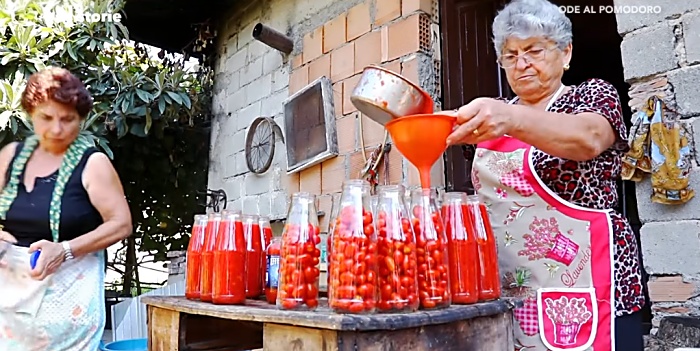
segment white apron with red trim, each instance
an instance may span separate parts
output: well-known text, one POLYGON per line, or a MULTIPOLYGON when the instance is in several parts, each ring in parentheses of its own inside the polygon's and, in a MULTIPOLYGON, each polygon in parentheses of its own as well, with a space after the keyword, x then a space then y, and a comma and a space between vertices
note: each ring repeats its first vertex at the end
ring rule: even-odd
POLYGON ((608 211, 584 208, 563 200, 546 187, 536 173, 532 161, 532 147, 508 135, 495 140, 478 144, 473 165, 472 178, 479 198, 487 206, 498 245, 499 266, 504 297, 519 297, 525 305, 514 310, 516 350, 539 351, 554 350, 580 351, 584 350, 607 351, 614 350, 614 295, 612 223, 608 211))

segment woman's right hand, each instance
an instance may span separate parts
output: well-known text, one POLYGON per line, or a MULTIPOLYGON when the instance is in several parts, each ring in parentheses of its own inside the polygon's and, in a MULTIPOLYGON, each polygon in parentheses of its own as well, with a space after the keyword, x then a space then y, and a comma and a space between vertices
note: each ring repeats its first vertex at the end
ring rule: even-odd
MULTIPOLYGON (((4 242, 12 244, 16 244, 17 242, 16 238, 9 233, 4 231, 0 231, 0 241, 4 241, 4 242)), ((5 261, 0 259, 0 267, 4 267, 8 264, 5 261)), ((0 250, 5 250, 9 249, 9 244, 8 247, 0 247, 0 250)))

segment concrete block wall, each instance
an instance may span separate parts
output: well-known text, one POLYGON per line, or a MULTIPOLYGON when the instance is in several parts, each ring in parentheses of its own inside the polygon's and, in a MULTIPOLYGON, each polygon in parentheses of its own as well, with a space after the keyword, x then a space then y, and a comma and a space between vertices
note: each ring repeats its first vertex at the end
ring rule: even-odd
MULTIPOLYGON (((618 30, 623 37, 621 47, 625 77, 630 84, 630 103, 634 112, 650 96, 659 95, 668 106, 681 114, 682 122, 692 134, 695 146, 700 140, 700 100, 697 94, 700 89, 700 2, 682 2, 667 0, 656 0, 653 5, 658 6, 660 13, 648 14, 617 14, 618 30)), ((640 219, 643 223, 641 230, 641 244, 645 267, 650 276, 649 290, 654 316, 653 323, 656 328, 662 319, 671 315, 700 315, 700 300, 697 296, 700 290, 700 155, 696 150, 690 185, 699 194, 687 204, 674 206, 650 203, 651 185, 648 178, 637 184, 636 191, 640 219)), ((649 5, 649 1, 635 0, 615 0, 615 5, 649 5)))
MULTIPOLYGON (((438 34, 436 0, 268 0, 254 3, 245 9, 235 9, 225 15, 228 21, 224 28, 219 28, 214 106, 215 119, 212 130, 209 178, 209 189, 223 188, 228 196, 230 208, 269 216, 273 219, 280 219, 286 216, 289 195, 297 190, 317 194, 319 210, 330 213, 331 195, 340 192, 343 179, 357 178, 364 165, 363 150, 366 157, 384 141, 384 127, 357 112, 349 98, 363 68, 369 64, 379 64, 405 76, 424 87, 436 100, 439 93, 439 54, 434 56, 438 34), (247 171, 244 149, 245 135, 254 117, 269 116, 284 130, 282 101, 321 76, 329 77, 333 83, 334 105, 338 135, 339 156, 297 173, 287 175, 285 144, 277 141, 273 165, 264 175, 253 174, 247 171), (294 53, 286 56, 253 39, 252 28, 259 21, 291 36, 295 42, 294 53)), ((403 184, 409 187, 419 184, 417 173, 394 148, 387 156, 388 162, 379 168, 379 183, 403 184)), ((433 185, 439 187, 444 185, 443 165, 439 160, 433 170, 433 185)), ((322 230, 326 229, 328 219, 326 215, 322 220, 322 230)))

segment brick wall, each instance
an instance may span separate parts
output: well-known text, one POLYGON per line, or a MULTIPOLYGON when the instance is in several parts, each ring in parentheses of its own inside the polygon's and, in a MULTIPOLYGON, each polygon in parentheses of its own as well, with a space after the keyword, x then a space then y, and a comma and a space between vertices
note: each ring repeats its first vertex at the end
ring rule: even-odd
MULTIPOLYGON (((623 37, 621 47, 626 80, 631 84, 630 94, 633 111, 651 95, 658 95, 671 107, 682 115, 683 123, 693 130, 694 139, 700 142, 700 100, 696 94, 700 89, 700 7, 700 2, 659 1, 654 1, 662 10, 657 14, 617 14, 618 30, 623 37)), ((685 205, 673 206, 650 203, 651 186, 648 178, 637 184, 637 199, 640 219, 644 223, 641 232, 642 253, 646 270, 651 276, 649 284, 655 327, 659 325, 660 320, 670 315, 700 315, 700 301, 697 297, 700 285, 700 195, 685 205)), ((700 194, 700 159, 697 152, 690 183, 691 187, 700 194)), ((615 0, 615 5, 649 5, 648 1, 636 0, 615 0)))
MULTIPOLYGON (((437 50, 436 0, 376 0, 354 1, 273 0, 242 10, 233 10, 225 16, 230 19, 228 24, 219 30, 216 84, 214 104, 215 120, 212 131, 212 146, 208 187, 226 189, 231 208, 268 215, 274 220, 286 216, 288 195, 296 191, 308 191, 319 196, 318 209, 330 213, 331 194, 340 192, 343 179, 357 178, 364 165, 362 145, 367 156, 384 141, 384 127, 357 112, 350 100, 350 95, 364 67, 369 64, 379 64, 403 75, 422 86, 435 97, 439 95, 437 55, 431 54, 437 50), (330 78, 333 84, 334 105, 338 135, 339 156, 295 174, 287 175, 284 143, 278 141, 272 168, 262 176, 247 172, 243 142, 249 125, 256 116, 272 116, 283 129, 282 101, 322 75, 330 78), (251 38, 252 28, 259 21, 291 36, 295 42, 295 52, 286 56, 251 38)), ((417 171, 403 160, 396 149, 387 154, 388 168, 379 167, 380 183, 402 183, 408 187, 420 184, 417 171)), ((440 187, 445 183, 442 162, 437 162, 433 170, 433 185, 440 187)), ((322 227, 327 226, 327 218, 323 218, 322 227)))

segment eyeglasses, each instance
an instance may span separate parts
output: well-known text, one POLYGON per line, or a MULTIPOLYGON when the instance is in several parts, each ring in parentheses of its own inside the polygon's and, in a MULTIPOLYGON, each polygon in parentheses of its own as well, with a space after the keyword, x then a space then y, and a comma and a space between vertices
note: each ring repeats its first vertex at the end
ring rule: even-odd
POLYGON ((553 50, 553 48, 533 48, 517 55, 513 54, 502 55, 497 59, 497 63, 503 68, 510 68, 516 65, 518 61, 521 57, 525 60, 526 64, 543 61, 546 57, 546 52, 553 50))

